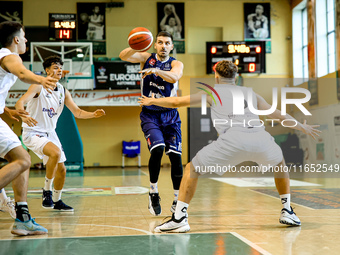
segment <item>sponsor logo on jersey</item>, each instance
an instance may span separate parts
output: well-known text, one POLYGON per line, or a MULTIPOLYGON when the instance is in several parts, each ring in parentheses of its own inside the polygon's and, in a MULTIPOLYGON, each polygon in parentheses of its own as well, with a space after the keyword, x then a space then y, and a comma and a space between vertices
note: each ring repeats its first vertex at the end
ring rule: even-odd
POLYGON ((150 80, 150 84, 148 85, 155 87, 160 90, 164 90, 166 88, 164 86, 160 86, 155 83, 151 81, 150 80))
POLYGON ((48 116, 51 118, 52 118, 56 115, 59 114, 55 112, 54 108, 51 107, 50 109, 43 108, 42 110, 43 112, 47 112, 48 116))
POLYGON ((149 62, 149 63, 152 67, 156 62, 156 60, 154 59, 150 59, 149 62))

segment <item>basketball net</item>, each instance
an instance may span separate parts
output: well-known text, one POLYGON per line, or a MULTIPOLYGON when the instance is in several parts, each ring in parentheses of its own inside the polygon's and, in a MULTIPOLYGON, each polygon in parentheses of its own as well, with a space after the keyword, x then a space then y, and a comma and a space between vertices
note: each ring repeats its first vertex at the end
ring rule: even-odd
POLYGON ((68 82, 68 74, 71 72, 68 70, 63 70, 62 72, 62 76, 60 80, 59 79, 59 83, 61 83, 65 88, 68 82))

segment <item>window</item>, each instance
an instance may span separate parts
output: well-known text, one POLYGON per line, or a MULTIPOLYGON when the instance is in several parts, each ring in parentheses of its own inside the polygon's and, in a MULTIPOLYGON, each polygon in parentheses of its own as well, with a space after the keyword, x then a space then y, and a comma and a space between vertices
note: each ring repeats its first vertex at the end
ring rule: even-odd
POLYGON ((328 69, 328 73, 336 72, 335 71, 335 21, 335 5, 334 0, 327 0, 327 8, 326 6, 327 12, 327 16, 326 14, 327 20, 327 49, 328 69))
POLYGON ((301 20, 302 28, 302 70, 302 78, 308 78, 308 34, 307 15, 307 8, 303 8, 305 9, 302 9, 301 14, 302 22, 301 20))

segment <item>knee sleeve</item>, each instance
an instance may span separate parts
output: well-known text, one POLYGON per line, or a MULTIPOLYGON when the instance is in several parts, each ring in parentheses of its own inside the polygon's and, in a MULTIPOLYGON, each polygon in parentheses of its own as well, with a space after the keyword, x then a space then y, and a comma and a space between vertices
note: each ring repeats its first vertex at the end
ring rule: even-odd
POLYGON ((174 190, 178 190, 180 186, 180 184, 183 174, 183 168, 182 164, 181 155, 176 153, 171 152, 168 154, 170 159, 171 165, 171 176, 174 190))
POLYGON ((163 154, 164 150, 164 146, 158 146, 151 150, 151 155, 149 161, 149 170, 150 182, 152 183, 156 183, 158 180, 159 173, 160 171, 161 161, 163 154))

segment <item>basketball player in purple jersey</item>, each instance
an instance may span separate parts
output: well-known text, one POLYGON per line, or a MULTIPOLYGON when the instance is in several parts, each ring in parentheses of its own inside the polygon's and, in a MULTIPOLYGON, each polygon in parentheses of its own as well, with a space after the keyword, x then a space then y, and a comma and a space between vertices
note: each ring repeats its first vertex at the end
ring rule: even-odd
MULTIPOLYGON (((148 208, 151 214, 156 216, 161 214, 160 198, 157 185, 164 148, 166 154, 169 156, 171 164, 171 175, 174 191, 174 200, 170 209, 171 213, 175 211, 181 179, 183 174, 183 170, 181 158, 182 149, 181 130, 181 121, 177 109, 175 109, 152 105, 143 107, 140 115, 141 121, 141 126, 147 142, 150 153, 149 166, 150 183, 149 204, 148 208)), ((123 50, 120 54, 120 58, 125 61, 141 64, 142 79, 141 84, 142 95, 151 97, 153 93, 156 98, 171 97, 177 97, 178 81, 183 76, 183 63, 168 55, 173 48, 173 36, 169 33, 163 31, 157 34, 155 45, 156 53, 138 52, 129 47, 123 50)))

